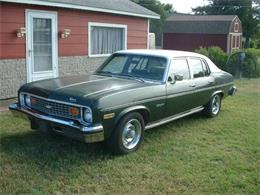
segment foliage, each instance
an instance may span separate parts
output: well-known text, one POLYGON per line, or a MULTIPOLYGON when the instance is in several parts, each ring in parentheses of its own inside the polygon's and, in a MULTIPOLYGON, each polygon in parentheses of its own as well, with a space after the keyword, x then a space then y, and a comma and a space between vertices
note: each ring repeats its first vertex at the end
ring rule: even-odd
POLYGON ((244 51, 246 55, 246 57, 243 66, 243 75, 244 77, 253 78, 260 77, 260 49, 256 49, 250 48, 245 50, 244 51))
POLYGON ((237 77, 240 77, 239 72, 240 70, 241 72, 243 77, 252 78, 256 78, 260 77, 260 49, 258 49, 250 48, 239 51, 230 55, 226 54, 220 47, 214 46, 213 47, 205 48, 201 47, 198 49, 194 51, 201 54, 202 54, 208 57, 221 69, 228 72, 237 77), (240 56, 241 53, 245 53, 245 57, 243 61, 241 61, 240 56))
MULTIPOLYGON (((161 36, 163 28, 163 25, 166 19, 170 14, 174 12, 171 4, 166 4, 162 3, 158 0, 131 0, 134 2, 156 13, 160 15, 160 20, 155 19, 151 19, 150 22, 150 32, 152 32, 156 34, 156 38, 162 37, 161 36)), ((157 40, 157 45, 159 44, 160 46, 160 40, 157 40)))
POLYGON ((228 54, 224 52, 221 48, 217 46, 212 46, 214 47, 205 48, 201 47, 198 49, 194 51, 201 54, 202 54, 208 57, 221 69, 226 71, 227 70, 226 63, 228 58, 228 54))
POLYGON ((256 49, 250 48, 249 49, 245 49, 237 52, 231 55, 227 63, 228 69, 228 70, 231 74, 236 75, 238 74, 238 68, 241 67, 241 72, 243 77, 251 78, 255 78, 260 77, 260 49, 256 49), (242 61, 240 60, 239 55, 241 53, 245 53, 245 59, 242 61))
POLYGON ((259 28, 260 23, 259 21, 260 15, 259 0, 253 0, 255 1, 249 0, 208 0, 210 4, 202 7, 200 6, 192 10, 197 14, 201 14, 206 15, 204 14, 213 15, 238 15, 242 23, 243 29, 243 33, 246 38, 246 42, 244 46, 249 47, 249 42, 250 38, 253 38, 260 31, 259 28))
POLYGON ((108 194, 243 194, 259 194, 260 189, 259 185, 260 181, 259 173, 260 157, 259 143, 260 129, 260 89, 259 85, 260 79, 243 79, 235 81, 239 92, 234 96, 223 100, 222 109, 218 117, 212 119, 208 119, 198 114, 184 118, 145 132, 145 139, 139 150, 131 154, 123 156, 113 156, 100 144, 83 144, 61 136, 52 136, 45 133, 30 130, 29 124, 23 120, 15 118, 8 112, 0 114, 0 194, 108 194))

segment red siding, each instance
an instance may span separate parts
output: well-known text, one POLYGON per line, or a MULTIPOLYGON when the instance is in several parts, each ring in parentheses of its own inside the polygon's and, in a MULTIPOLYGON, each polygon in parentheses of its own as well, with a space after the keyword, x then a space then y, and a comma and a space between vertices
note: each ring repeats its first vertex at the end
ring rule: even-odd
POLYGON ((128 49, 137 48, 147 48, 147 19, 141 18, 94 12, 75 10, 69 9, 53 8, 41 6, 37 6, 7 3, 0 3, 0 59, 19 58, 25 58, 26 54, 25 53, 25 38, 16 38, 16 30, 21 27, 25 27, 25 10, 28 9, 57 11, 58 15, 58 30, 59 34, 58 43, 58 51, 60 56, 88 55, 88 22, 114 23, 127 25, 128 35, 128 49), (71 35, 65 39, 61 39, 60 36, 61 31, 66 28, 71 29, 71 35))
POLYGON ((222 48, 225 51, 227 51, 227 35, 223 35, 193 34, 180 34, 168 33, 164 33, 163 38, 163 48, 166 49, 172 49, 189 51, 193 51, 201 46, 204 47, 214 46, 218 46, 222 48))

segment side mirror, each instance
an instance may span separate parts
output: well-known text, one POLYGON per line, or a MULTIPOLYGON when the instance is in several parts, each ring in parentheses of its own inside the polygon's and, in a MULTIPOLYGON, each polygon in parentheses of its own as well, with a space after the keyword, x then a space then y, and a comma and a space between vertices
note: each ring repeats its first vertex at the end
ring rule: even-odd
POLYGON ((175 74, 175 80, 178 81, 182 81, 183 79, 183 75, 181 74, 175 74))
POLYGON ((171 84, 174 84, 176 82, 174 74, 170 74, 168 78, 168 82, 171 84))

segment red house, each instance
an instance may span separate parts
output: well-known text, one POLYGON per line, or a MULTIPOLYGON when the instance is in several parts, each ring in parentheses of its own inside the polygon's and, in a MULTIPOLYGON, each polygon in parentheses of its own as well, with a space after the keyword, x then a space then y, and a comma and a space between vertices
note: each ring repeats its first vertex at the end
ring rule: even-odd
POLYGON ((95 70, 96 66, 103 62, 107 56, 117 50, 138 48, 142 49, 147 48, 148 44, 149 26, 149 19, 159 19, 159 15, 136 4, 129 0, 27 0, 0 0, 0 99, 15 97, 18 89, 23 83, 66 75, 83 74, 89 73, 95 70))
POLYGON ((164 26, 163 37, 163 49, 175 49, 180 50, 193 51, 201 46, 203 47, 218 46, 228 53, 230 53, 234 50, 241 48, 242 30, 241 22, 237 16, 233 15, 173 15, 167 19, 164 26))

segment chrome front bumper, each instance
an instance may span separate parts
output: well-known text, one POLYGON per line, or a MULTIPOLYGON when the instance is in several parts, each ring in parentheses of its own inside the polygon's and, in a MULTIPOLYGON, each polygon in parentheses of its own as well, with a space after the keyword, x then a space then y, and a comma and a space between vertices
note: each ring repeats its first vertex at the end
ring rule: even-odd
POLYGON ((87 143, 99 142, 104 140, 104 130, 102 125, 89 126, 85 126, 81 124, 78 124, 73 121, 69 120, 61 119, 53 117, 40 114, 28 109, 25 109, 19 106, 18 103, 14 103, 9 106, 9 110, 11 110, 15 115, 20 117, 25 118, 24 116, 26 116, 31 120, 35 120, 36 122, 43 123, 47 124, 51 129, 52 130, 60 134, 61 134, 81 140, 87 143))

